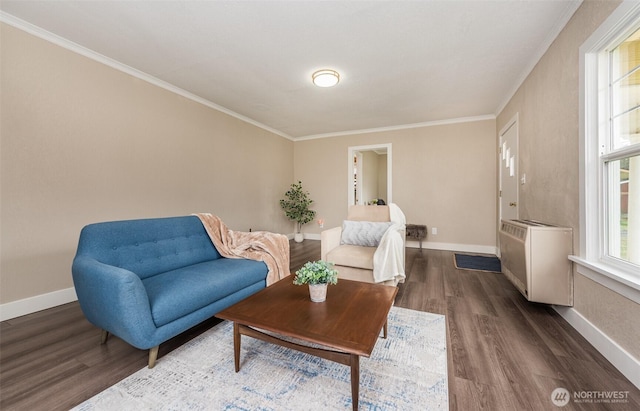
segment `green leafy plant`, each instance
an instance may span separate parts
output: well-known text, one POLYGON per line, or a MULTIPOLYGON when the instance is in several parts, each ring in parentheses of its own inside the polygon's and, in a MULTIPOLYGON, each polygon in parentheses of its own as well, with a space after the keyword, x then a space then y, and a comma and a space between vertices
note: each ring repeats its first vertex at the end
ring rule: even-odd
POLYGON ((296 271, 293 283, 297 285, 308 284, 337 284, 338 278, 338 271, 333 268, 333 263, 320 260, 313 262, 308 262, 302 267, 296 271))
POLYGON ((309 192, 304 191, 301 180, 297 183, 293 183, 290 188, 285 194, 285 198, 280 200, 280 206, 284 209, 286 217, 296 222, 297 224, 297 233, 301 232, 302 225, 308 223, 314 219, 316 211, 308 209, 313 202, 309 197, 309 192))

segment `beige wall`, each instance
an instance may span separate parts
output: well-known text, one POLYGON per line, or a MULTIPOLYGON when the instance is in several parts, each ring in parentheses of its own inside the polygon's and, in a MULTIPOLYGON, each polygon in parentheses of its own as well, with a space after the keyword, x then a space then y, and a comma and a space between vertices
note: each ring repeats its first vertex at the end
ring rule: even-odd
MULTIPOLYGON (((421 224, 438 228, 438 236, 429 235, 424 246, 429 247, 438 243, 453 246, 494 248, 496 244, 496 129, 494 119, 471 122, 337 137, 296 142, 294 147, 295 179, 301 180, 315 202, 314 207, 320 217, 325 218, 325 228, 340 225, 346 216, 348 185, 348 147, 391 143, 392 187, 393 202, 398 204, 406 215, 408 223, 421 224)), ((315 224, 308 224, 303 229, 304 233, 317 234, 322 230, 315 224)))
MULTIPOLYGON (((579 156, 579 108, 578 103, 579 47, 620 3, 608 1, 601 2, 585 1, 520 88, 497 118, 497 130, 501 129, 515 114, 519 113, 520 158, 519 171, 527 174, 527 184, 521 186, 520 205, 521 218, 529 218, 574 228, 574 250, 579 250, 579 156)), ((640 324, 637 320, 640 316, 640 306, 602 286, 575 273, 574 290, 575 309, 583 316, 636 358, 640 359, 640 324)))
POLYGON ((1 243, 0 304, 72 287, 70 268, 80 229, 88 223, 107 220, 182 215, 198 212, 210 212, 220 215, 230 228, 239 230, 264 229, 286 233, 293 232, 277 202, 293 180, 293 142, 106 66, 2 23, 1 34, 1 243))
MULTIPOLYGON (((518 112, 520 124, 519 171, 528 174, 520 196, 521 217, 546 221, 574 228, 574 248, 578 250, 578 48, 618 3, 586 1, 495 121, 489 120, 292 142, 5 25, 1 24, 0 143, 0 229, 1 233, 0 304, 71 287, 70 267, 81 227, 92 222, 116 219, 182 215, 200 211, 218 213, 233 229, 264 229, 291 234, 294 225, 285 220, 277 203, 292 181, 302 180, 314 200, 318 218, 325 218, 325 228, 339 225, 346 216, 348 181, 348 147, 392 143, 393 199, 405 212, 408 222, 438 227, 438 236, 429 235, 427 246, 496 247, 496 133, 518 112)), ((633 355, 640 359, 638 305, 590 280, 577 276, 575 283, 575 309, 633 355)), ((317 235, 322 229, 314 222, 304 226, 304 232, 317 235)))
MULTIPOLYGON (((348 146, 392 143, 393 199, 405 212, 408 222, 438 227, 439 235, 427 237, 431 245, 496 246, 496 133, 518 112, 520 125, 519 171, 527 174, 527 184, 521 187, 520 216, 572 227, 578 250, 578 47, 611 12, 618 3, 585 1, 543 58, 495 121, 489 120, 305 141, 295 143, 132 77, 1 23, 0 179, 0 304, 72 287, 70 268, 80 228, 88 223, 115 219, 183 215, 200 211, 217 213, 234 229, 265 229, 290 234, 294 226, 284 219, 278 201, 291 182, 300 179, 315 201, 314 208, 327 228, 341 224, 347 209, 348 146)), ((640 306, 592 281, 575 274, 575 309, 629 352, 639 359, 640 306)), ((321 230, 315 222, 304 226, 305 233, 319 234, 321 230)))

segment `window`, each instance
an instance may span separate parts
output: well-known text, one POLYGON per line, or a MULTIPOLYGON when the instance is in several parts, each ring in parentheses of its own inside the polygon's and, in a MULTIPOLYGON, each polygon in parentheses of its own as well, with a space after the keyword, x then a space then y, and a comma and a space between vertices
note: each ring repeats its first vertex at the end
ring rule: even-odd
POLYGON ((581 203, 580 248, 579 255, 571 259, 578 263, 578 271, 640 303, 640 3, 625 0, 580 48, 580 99, 582 108, 580 114, 581 151, 580 176, 581 203))
POLYGON ((606 230, 604 256, 629 263, 640 269, 640 82, 640 28, 619 43, 614 43, 607 52, 608 56, 608 67, 600 68, 608 71, 607 82, 608 90, 605 94, 609 111, 601 114, 601 121, 606 119, 607 123, 600 135, 600 161, 603 174, 604 220, 606 230))

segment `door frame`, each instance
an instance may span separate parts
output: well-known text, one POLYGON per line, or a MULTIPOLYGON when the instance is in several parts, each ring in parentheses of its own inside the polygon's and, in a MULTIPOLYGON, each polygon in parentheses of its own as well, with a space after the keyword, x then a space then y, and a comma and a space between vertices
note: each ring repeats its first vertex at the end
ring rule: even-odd
MULTIPOLYGON (((387 197, 386 201, 389 205, 392 201, 392 143, 387 143, 385 144, 380 144, 360 146, 352 146, 348 147, 348 166, 347 170, 348 206, 353 205, 355 201, 353 182, 353 158, 356 152, 367 151, 373 151, 385 149, 387 154, 387 197)), ((362 197, 360 201, 364 201, 362 197)))
POLYGON ((503 136, 513 127, 515 127, 515 147, 512 148, 515 152, 514 172, 516 187, 515 193, 516 199, 516 217, 519 218, 519 210, 520 206, 519 195, 520 193, 519 184, 519 116, 517 112, 506 124, 500 131, 498 135, 498 187, 499 191, 498 200, 498 231, 500 226, 503 215, 502 199, 503 183, 503 168, 501 162, 504 161, 503 156, 503 136))

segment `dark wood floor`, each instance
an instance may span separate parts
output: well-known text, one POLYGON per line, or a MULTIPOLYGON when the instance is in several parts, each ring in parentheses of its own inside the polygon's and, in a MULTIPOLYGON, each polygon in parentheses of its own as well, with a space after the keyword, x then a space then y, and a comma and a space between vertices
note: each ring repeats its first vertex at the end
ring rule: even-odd
MULTIPOLYGON (((445 251, 407 249, 407 281, 400 285, 396 306, 442 314, 447 317, 448 373, 451 410, 555 410, 549 395, 557 387, 564 387, 570 391, 628 391, 627 403, 595 404, 571 402, 561 410, 640 410, 640 391, 627 380, 552 309, 545 305, 528 303, 502 275, 456 269, 453 264, 453 252, 445 251)), ((0 410, 65 410, 80 403, 129 375, 146 366, 148 352, 135 349, 113 336, 106 345, 99 345, 100 332, 86 321, 77 303, 71 303, 62 306, 2 322, 0 330, 0 410)), ((307 261, 319 259, 320 241, 306 240, 301 244, 291 242, 291 268, 293 272, 307 261)), ((218 320, 212 319, 160 346, 159 361, 170 351, 216 324, 218 320)))

